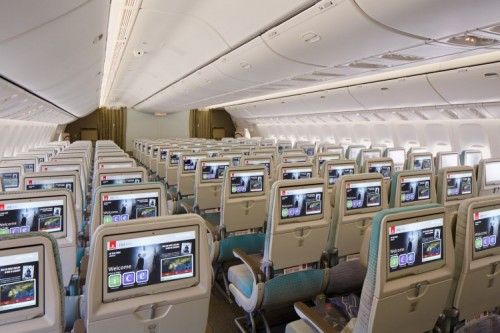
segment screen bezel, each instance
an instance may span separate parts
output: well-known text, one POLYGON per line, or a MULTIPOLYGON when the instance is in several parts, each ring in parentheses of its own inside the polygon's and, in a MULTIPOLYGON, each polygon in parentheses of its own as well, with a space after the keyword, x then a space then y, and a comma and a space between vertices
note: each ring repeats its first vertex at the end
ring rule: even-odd
MULTIPOLYGON (((104 218, 104 209, 103 205, 104 201, 103 199, 104 195, 128 195, 142 193, 146 193, 155 192, 158 194, 157 211, 157 217, 162 216, 161 201, 163 199, 161 196, 161 191, 156 188, 151 188, 149 189, 142 189, 122 191, 122 190, 106 192, 101 192, 99 198, 100 202, 99 206, 100 212, 100 217, 99 221, 94 225, 94 231, 99 225, 103 224, 104 218)), ((146 218, 130 219, 125 222, 136 221, 140 221, 146 218)), ((122 185, 108 185, 111 186, 124 186, 122 185)))
POLYGON ((433 201, 433 194, 434 196, 433 189, 433 178, 432 174, 427 173, 428 172, 427 170, 426 174, 419 174, 405 175, 399 174, 398 177, 398 190, 397 188, 398 199, 400 206, 409 206, 421 204, 432 203, 433 201), (416 200, 404 202, 401 199, 402 192, 401 189, 403 183, 403 179, 406 178, 421 178, 423 177, 428 177, 429 179, 429 197, 428 199, 416 200))
POLYGON ((404 165, 406 161, 406 153, 404 148, 387 148, 387 151, 386 156, 392 159, 395 166, 396 165, 404 165), (402 152, 403 159, 402 163, 397 163, 394 158, 393 154, 398 152, 402 152))
POLYGON ((387 221, 385 224, 385 228, 381 228, 381 231, 384 232, 385 242, 385 250, 382 254, 386 256, 386 265, 385 269, 386 271, 387 281, 407 276, 415 275, 439 269, 445 265, 448 253, 447 248, 447 225, 444 213, 437 213, 418 217, 387 221), (443 220, 442 243, 442 258, 431 262, 422 264, 418 266, 405 269, 393 272, 390 272, 390 260, 389 251, 390 247, 389 234, 390 227, 395 226, 427 221, 437 219, 441 219, 443 220))
POLYGON ((476 251, 474 244, 475 238, 475 233, 474 222, 475 224, 474 215, 476 213, 483 212, 500 209, 500 204, 493 205, 488 204, 484 205, 478 205, 470 209, 470 214, 472 214, 471 218, 472 222, 471 227, 470 245, 472 249, 472 259, 474 260, 492 256, 500 255, 500 246, 481 251, 476 251))
POLYGON ((200 280, 200 243, 199 239, 200 235, 199 226, 193 226, 179 227, 167 229, 157 229, 159 230, 137 232, 125 234, 111 234, 103 236, 102 241, 102 284, 102 303, 109 303, 125 299, 157 294, 180 289, 189 288, 198 285, 200 280), (191 278, 187 278, 175 281, 170 281, 153 285, 108 293, 107 288, 107 242, 110 240, 124 240, 134 238, 138 238, 162 235, 166 235, 191 231, 195 231, 195 252, 194 259, 195 263, 194 268, 195 276, 191 278))
POLYGON ((286 225, 291 224, 296 222, 299 223, 321 220, 325 217, 325 205, 326 201, 325 198, 327 191, 326 192, 323 183, 319 183, 317 184, 299 185, 279 187, 278 191, 276 191, 278 197, 278 201, 279 209, 275 209, 278 215, 278 225, 286 225), (281 209, 282 211, 281 202, 281 193, 282 191, 302 189, 306 189, 308 188, 313 189, 317 188, 321 188, 322 195, 321 204, 321 213, 308 216, 307 215, 303 216, 283 219, 281 216, 281 209))
POLYGON ((0 325, 4 325, 36 318, 41 317, 45 314, 45 271, 46 273, 45 264, 45 248, 43 244, 35 244, 37 245, 23 246, 0 250, 0 254, 3 256, 7 256, 24 254, 38 252, 38 273, 39 271, 37 297, 38 295, 38 306, 36 306, 25 309, 15 311, 11 311, 0 314, 0 325))
POLYGON ((343 205, 344 215, 348 216, 350 215, 354 215, 368 213, 376 212, 382 210, 384 205, 384 192, 383 179, 371 178, 372 179, 350 180, 341 183, 342 187, 343 205), (347 192, 346 194, 348 184, 370 183, 375 182, 380 182, 380 205, 370 207, 353 209, 349 210, 347 208, 347 192))
MULTIPOLYGON (((328 188, 332 188, 336 186, 342 176, 339 177, 335 183, 330 184, 329 181, 330 177, 329 176, 329 172, 333 169, 339 168, 346 169, 347 167, 351 168, 351 166, 354 171, 353 175, 354 174, 356 174, 357 170, 356 171, 357 167, 355 162, 335 163, 336 162, 331 163, 328 160, 323 166, 323 179, 324 177, 328 188)), ((335 161, 337 160, 332 160, 335 161)))
MULTIPOLYGON (((0 203, 4 204, 7 203, 11 204, 14 203, 18 203, 35 202, 46 201, 63 200, 63 208, 62 217, 63 215, 62 231, 54 232, 46 232, 55 238, 59 239, 67 237, 69 223, 68 222, 68 207, 67 196, 63 195, 56 195, 52 196, 48 195, 45 195, 41 197, 32 197, 24 198, 10 199, 0 200, 0 203)), ((27 193, 32 194, 32 190, 27 193)), ((44 232, 46 231, 38 231, 36 232, 44 232)), ((33 230, 29 232, 34 232, 33 230)))
POLYGON ((469 166, 473 167, 478 165, 482 158, 482 152, 480 151, 468 151, 464 152, 464 161, 463 165, 465 166, 469 166), (468 164, 467 161, 469 155, 479 155, 479 159, 478 159, 476 164, 468 164))
POLYGON ((28 183, 30 180, 36 181, 37 180, 47 180, 50 184, 54 184, 60 182, 61 178, 62 179, 72 178, 73 188, 73 192, 71 193, 76 193, 77 190, 80 190, 79 188, 77 189, 77 178, 75 174, 71 175, 71 174, 66 175, 48 176, 44 176, 43 173, 39 174, 38 173, 34 176, 29 176, 24 178, 24 190, 27 191, 32 191, 34 190, 29 190, 27 189, 28 183))
POLYGON ((390 180, 394 171, 393 163, 392 163, 388 161, 378 161, 380 162, 375 161, 371 162, 373 161, 368 160, 367 165, 367 170, 365 170, 369 173, 378 173, 382 175, 385 181, 386 180, 390 180), (390 167, 390 173, 389 177, 385 177, 385 176, 378 172, 370 172, 369 169, 374 166, 374 165, 384 167, 390 167))
POLYGON ((266 179, 266 170, 265 166, 262 166, 262 169, 256 169, 234 170, 226 170, 226 173, 228 178, 227 182, 228 186, 227 191, 229 198, 253 197, 262 196, 266 193, 265 189, 266 183, 265 185, 266 179), (263 182, 262 187, 262 191, 256 191, 252 192, 252 191, 244 193, 232 193, 231 188, 231 178, 230 172, 239 173, 251 173, 262 172, 262 176, 263 182))
POLYGON ((434 168, 433 161, 433 157, 431 153, 414 153, 417 155, 412 155, 411 162, 411 171, 432 171, 434 168), (422 158, 429 159, 431 165, 429 169, 416 169, 415 167, 415 163, 417 159, 421 159, 422 158))
POLYGON ((208 157, 204 154, 188 153, 189 154, 184 154, 180 155, 180 160, 178 165, 180 165, 182 175, 183 174, 193 174, 195 173, 201 159, 208 157), (193 157, 196 161, 196 166, 194 170, 185 170, 185 160, 188 159, 193 159, 193 157))
POLYGON ((17 191, 21 190, 22 186, 22 181, 24 172, 24 168, 22 165, 16 166, 10 166, 0 165, 0 176, 2 179, 2 183, 5 192, 13 191, 17 191), (2 175, 6 173, 17 173, 18 177, 17 179, 18 183, 18 187, 5 187, 5 182, 2 175))

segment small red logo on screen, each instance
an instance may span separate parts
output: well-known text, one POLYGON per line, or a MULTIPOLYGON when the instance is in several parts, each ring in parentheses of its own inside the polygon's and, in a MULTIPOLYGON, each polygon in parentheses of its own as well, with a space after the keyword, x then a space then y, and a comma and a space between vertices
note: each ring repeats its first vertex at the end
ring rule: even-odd
POLYGON ((5 208, 5 205, 2 203, 0 203, 0 209, 2 212, 5 208))
POLYGON ((113 250, 116 249, 116 241, 114 240, 112 240, 108 242, 108 248, 109 250, 113 250))
POLYGON ((102 180, 106 180, 106 176, 102 176, 101 179, 102 180))
POLYGON ((474 220, 478 220, 480 218, 480 214, 481 213, 477 212, 475 213, 474 214, 474 220))
POLYGON ((389 233, 392 235, 393 234, 396 232, 396 227, 395 226, 391 226, 390 229, 389 233))
POLYGON ((28 182, 29 185, 32 185, 32 181, 33 183, 32 179, 29 179, 28 182))
POLYGON ((104 195, 103 198, 104 201, 106 201, 110 198, 109 197, 108 195, 104 195))

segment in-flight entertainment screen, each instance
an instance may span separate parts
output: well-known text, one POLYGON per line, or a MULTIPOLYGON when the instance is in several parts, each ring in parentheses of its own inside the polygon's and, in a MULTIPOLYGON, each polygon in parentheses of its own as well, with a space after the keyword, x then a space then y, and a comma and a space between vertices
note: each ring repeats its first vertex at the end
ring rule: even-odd
POLYGON ((500 211, 500 209, 496 209, 481 211, 477 211, 473 213, 474 223, 474 248, 476 252, 478 252, 494 248, 499 247, 500 211))
POLYGON ((366 182, 354 182, 346 183, 346 207, 347 211, 352 210, 367 208, 377 207, 381 205, 381 181, 368 181, 366 182))
POLYGON ((400 202, 403 203, 413 202, 422 200, 426 200, 430 199, 431 195, 431 176, 416 176, 414 177, 410 176, 408 177, 402 177, 400 185, 401 193, 400 202))
POLYGON ((117 174, 101 175, 100 178, 100 184, 103 185, 107 185, 130 184, 137 184, 142 182, 143 177, 142 173, 125 173, 121 174, 117 174))
POLYGON ((231 184, 231 194, 238 194, 254 192, 263 192, 263 185, 264 171, 241 171, 239 172, 231 172, 230 176, 231 184))
POLYGON ((282 169, 283 177, 284 180, 294 180, 311 178, 312 176, 312 168, 304 167, 306 168, 295 167, 297 168, 284 168, 282 169))
POLYGON ((19 182, 20 172, 18 171, 2 171, 4 170, 0 171, 0 175, 2 178, 4 187, 6 191, 17 189, 19 186, 19 182))
POLYGON ((116 223, 141 218, 153 217, 158 216, 158 205, 159 193, 154 191, 150 192, 128 193, 120 194, 116 193, 104 193, 101 195, 102 209, 102 220, 104 224, 111 223, 116 223))
POLYGON ((245 164, 248 165, 263 165, 266 167, 268 175, 270 175, 270 166, 271 160, 269 159, 248 159, 250 160, 245 160, 245 164))
POLYGON ((427 155, 425 156, 416 156, 414 159, 413 166, 413 170, 431 170, 432 168, 432 157, 431 155, 427 155))
POLYGON ((354 165, 331 165, 329 166, 328 175, 328 184, 331 185, 335 184, 340 177, 344 175, 349 175, 354 174, 355 170, 355 169, 354 165))
POLYGON ((454 197, 471 194, 472 192, 472 172, 451 172, 447 174, 447 197, 454 197))
POLYGON ((224 177, 225 170, 229 167, 229 162, 202 162, 202 180, 205 181, 213 181, 221 179, 225 178, 224 177))
POLYGON ((386 179, 390 179, 391 177, 391 163, 383 162, 379 163, 372 163, 369 165, 368 172, 371 173, 381 173, 385 180, 386 179))
POLYGON ((429 220, 399 225, 388 225, 388 244, 389 272, 393 272, 398 271, 443 259, 444 252, 443 235, 443 218, 435 218, 429 220))
POLYGON ((73 178, 57 177, 52 177, 50 178, 30 178, 25 180, 26 186, 26 190, 35 190, 62 189, 66 189, 72 192, 74 191, 75 181, 73 178))
POLYGON ((284 220, 292 218, 318 215, 322 214, 322 207, 323 187, 300 187, 296 188, 284 189, 280 190, 281 206, 281 219, 284 220))

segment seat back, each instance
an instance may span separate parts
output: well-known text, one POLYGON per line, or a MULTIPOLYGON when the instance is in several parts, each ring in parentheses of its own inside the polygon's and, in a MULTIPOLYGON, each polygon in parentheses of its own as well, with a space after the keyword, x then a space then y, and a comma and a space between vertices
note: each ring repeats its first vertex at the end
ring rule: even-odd
POLYGON ((307 155, 303 153, 292 153, 288 154, 286 151, 280 156, 279 161, 279 163, 303 163, 308 161, 309 159, 308 155, 307 155))
POLYGON ((373 220, 370 241, 367 274, 364 281, 357 320, 353 332, 399 332, 403 326, 405 332, 418 333, 432 330, 440 314, 445 309, 452 283, 454 259, 451 230, 445 222, 445 208, 435 205, 426 205, 384 210, 376 215, 373 220))
POLYGON ((456 244, 455 248, 456 258, 455 277, 456 287, 453 302, 453 307, 459 310, 459 319, 472 319, 479 313, 493 309, 499 305, 500 283, 500 196, 485 196, 462 201, 459 208, 456 230, 456 244))
POLYGON ((168 214, 166 204, 166 199, 164 187, 161 183, 152 183, 112 185, 107 185, 99 186, 95 191, 93 197, 93 204, 91 216, 91 226, 88 235, 92 235, 99 225, 104 224, 113 224, 155 216, 164 216, 168 214))
POLYGON ((96 231, 91 244, 84 309, 84 322, 88 332, 122 332, 126 333, 147 332, 183 332, 204 333, 207 325, 212 276, 207 243, 207 231, 202 217, 192 214, 152 218, 135 223, 125 223, 118 225, 101 225, 96 231))
POLYGON ((98 170, 106 169, 121 168, 129 168, 136 167, 136 163, 134 159, 130 158, 102 158, 104 159, 97 160, 95 163, 95 171, 98 170))
POLYGON ((38 170, 38 160, 36 156, 15 156, 11 157, 2 157, 0 160, 0 164, 8 163, 22 164, 24 173, 30 173, 37 172, 38 170))
POLYGON ((468 199, 477 196, 477 183, 473 167, 465 166, 457 166, 455 167, 447 167, 439 170, 437 178, 437 202, 448 208, 449 213, 453 211, 456 213, 458 211, 458 207, 462 200, 468 199))
POLYGON ((290 180, 305 179, 309 178, 318 177, 311 162, 297 162, 295 163, 282 163, 277 166, 276 171, 275 179, 280 180, 290 180))
POLYGON ((24 176, 24 166, 20 163, 15 163, 8 162, 0 164, 0 177, 2 177, 3 183, 4 191, 19 191, 22 187, 24 176))
POLYGON ((56 239, 60 254, 60 258, 63 265, 62 270, 64 284, 68 285, 71 279, 71 275, 76 272, 77 224, 76 220, 75 207, 72 195, 70 191, 66 189, 58 189, 54 190, 42 190, 6 193, 0 193, 0 206, 1 210, 0 219, 0 234, 13 234, 35 232, 45 232, 50 234, 56 239))
POLYGON ((362 240, 366 231, 370 226, 374 214, 388 207, 386 189, 383 185, 383 179, 382 175, 377 173, 368 174, 345 175, 340 178, 336 185, 335 202, 333 213, 333 222, 331 226, 327 249, 330 254, 336 251, 339 257, 343 257, 360 254, 362 240))
POLYGON ((342 160, 345 156, 344 149, 342 146, 333 144, 321 144, 319 148, 320 153, 324 153, 339 154, 341 157, 342 160))
POLYGON ((25 175, 23 187, 22 191, 60 189, 67 189, 71 192, 75 208, 78 230, 81 230, 83 219, 83 211, 86 206, 85 198, 83 190, 81 186, 79 173, 76 171, 62 171, 58 172, 45 172, 29 173, 25 175))
POLYGON ((157 171, 157 162, 159 151, 159 146, 158 144, 154 144, 152 147, 151 152, 149 156, 148 161, 147 168, 153 172, 154 173, 158 172, 157 171))
POLYGON ((156 166, 155 168, 158 175, 160 179, 164 179, 166 177, 166 173, 168 154, 170 147, 169 145, 160 144, 158 148, 158 156, 156 160, 156 166))
POLYGON ((479 162, 482 158, 482 153, 480 150, 472 149, 466 149, 460 152, 460 161, 461 165, 465 166, 469 166, 476 167, 479 163, 479 162))
POLYGON ((243 166, 264 165, 265 166, 268 173, 268 180, 271 185, 274 182, 275 178, 275 172, 274 161, 272 157, 272 155, 263 155, 261 156, 243 156, 241 163, 242 167, 243 166))
POLYGON ((169 150, 167 158, 166 167, 166 179, 168 186, 177 186, 177 177, 180 161, 183 154, 191 153, 191 151, 189 150, 177 148, 172 148, 174 149, 169 150))
POLYGON ((278 149, 278 154, 282 154, 285 150, 292 149, 293 147, 293 145, 291 141, 289 140, 278 140, 276 144, 278 149))
POLYGON ((64 161, 65 162, 54 162, 46 162, 40 163, 40 172, 48 172, 71 171, 78 171, 80 178, 80 182, 83 191, 85 195, 88 194, 88 179, 84 173, 83 167, 81 163, 64 161))
POLYGON ((361 149, 357 157, 357 165, 361 168, 363 168, 365 161, 369 159, 377 159, 382 157, 382 151, 378 149, 361 149))
POLYGON ((397 172, 393 174, 391 181, 390 208, 399 207, 403 207, 415 205, 420 205, 432 203, 436 203, 437 201, 434 176, 433 172, 429 170, 415 171, 406 170, 406 171, 397 172))
POLYGON ((322 175, 323 173, 323 168, 325 164, 325 162, 332 160, 339 160, 343 159, 343 155, 335 153, 319 153, 315 156, 314 160, 314 164, 315 170, 317 175, 322 175))
POLYGON ((460 166, 459 156, 459 152, 439 152, 436 154, 435 161, 435 168, 436 174, 438 173, 440 169, 450 167, 455 167, 460 166))
POLYGON ((394 171, 402 171, 405 167, 406 160, 406 156, 405 149, 402 147, 394 147, 390 148, 387 148, 384 153, 384 157, 388 157, 392 159, 394 164, 394 171))
POLYGON ((483 196, 498 193, 500 189, 500 158, 490 158, 488 159, 484 159, 479 162, 478 171, 478 186, 479 196, 483 196))
POLYGON ((93 181, 93 190, 102 185, 109 185, 132 184, 136 184, 148 181, 148 173, 144 167, 127 167, 125 168, 107 168, 103 169, 95 170, 93 181))
POLYGON ((416 170, 414 171, 423 170, 427 170, 434 171, 434 164, 433 160, 432 153, 426 152, 421 152, 419 153, 409 153, 406 162, 406 170, 416 170))
MULTIPOLYGON (((49 162, 42 165, 45 167, 50 164, 51 166, 59 164, 63 165, 74 164, 80 165, 80 171, 85 179, 88 180, 90 179, 89 174, 90 174, 90 170, 86 167, 86 161, 84 157, 82 156, 74 158, 59 158, 58 156, 51 158, 49 162)), ((62 170, 57 170, 51 169, 53 170, 42 170, 45 171, 64 171, 62 170)))
POLYGON ((249 166, 230 167, 225 174, 221 199, 221 208, 220 227, 225 230, 226 234, 241 231, 256 229, 263 229, 268 210, 268 200, 269 186, 267 170, 265 166, 261 165, 251 165, 249 166))
POLYGON ((231 160, 228 158, 202 158, 197 164, 195 176, 195 205, 202 211, 212 210, 219 211, 221 202, 221 193, 226 170, 231 164, 231 160))
POLYGON ((349 145, 346 151, 346 158, 349 159, 355 160, 357 161, 358 156, 362 149, 366 149, 367 148, 363 145, 349 145))
POLYGON ((307 267, 316 268, 325 247, 328 235, 329 223, 326 219, 330 206, 325 203, 326 186, 324 180, 316 177, 310 179, 277 181, 273 186, 270 193, 269 218, 267 223, 263 262, 265 267, 272 267, 272 274, 293 272, 307 267))
POLYGON ((177 193, 179 193, 183 196, 190 196, 194 195, 195 176, 197 165, 200 159, 208 157, 203 153, 186 153, 181 156, 177 171, 177 193))
POLYGON ((28 333, 60 333, 64 331, 63 283, 61 273, 61 263, 59 259, 59 253, 56 241, 47 234, 35 232, 28 234, 22 234, 0 235, 0 277, 2 281, 0 285, 0 331, 5 332, 28 333))

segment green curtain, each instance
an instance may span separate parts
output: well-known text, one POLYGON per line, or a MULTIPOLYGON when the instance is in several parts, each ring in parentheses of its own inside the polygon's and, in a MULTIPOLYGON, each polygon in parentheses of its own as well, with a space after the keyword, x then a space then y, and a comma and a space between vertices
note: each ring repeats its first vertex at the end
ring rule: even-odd
POLYGON ((126 108, 101 108, 97 110, 98 115, 97 122, 98 136, 99 140, 112 140, 119 146, 124 150, 126 145, 125 139, 126 123, 126 108))

